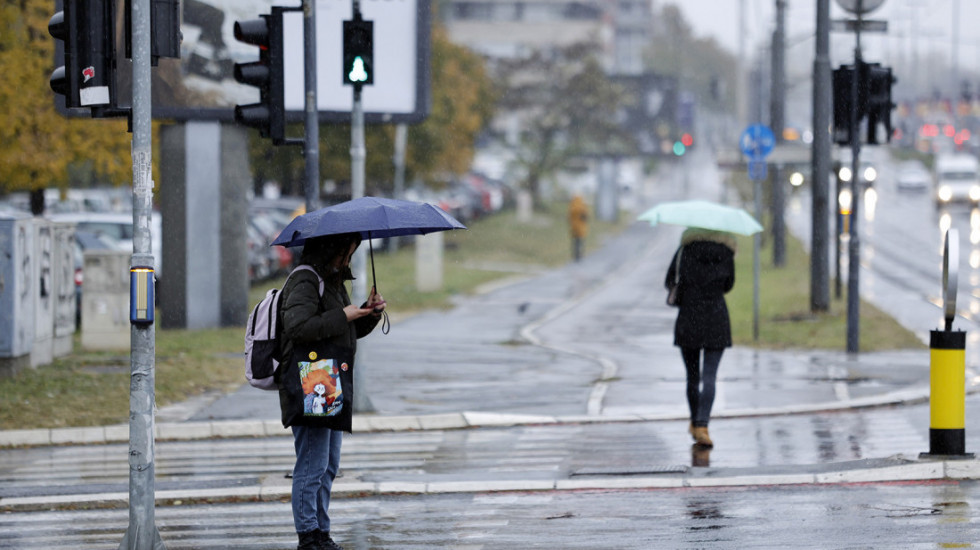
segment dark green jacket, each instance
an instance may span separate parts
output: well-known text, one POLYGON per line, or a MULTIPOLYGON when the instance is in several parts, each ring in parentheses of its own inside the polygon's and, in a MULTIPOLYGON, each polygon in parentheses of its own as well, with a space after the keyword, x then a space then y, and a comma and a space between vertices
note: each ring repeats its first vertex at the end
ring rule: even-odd
POLYGON ((332 344, 350 348, 352 353, 356 352, 356 340, 370 333, 380 320, 380 315, 368 315, 348 324, 343 308, 351 303, 346 287, 341 280, 331 284, 331 278, 325 277, 323 298, 318 297, 319 291, 319 283, 315 274, 309 271, 301 270, 290 277, 282 290, 283 299, 281 307, 283 333, 281 338, 280 357, 281 362, 288 360, 291 355, 294 345, 326 341, 332 344))

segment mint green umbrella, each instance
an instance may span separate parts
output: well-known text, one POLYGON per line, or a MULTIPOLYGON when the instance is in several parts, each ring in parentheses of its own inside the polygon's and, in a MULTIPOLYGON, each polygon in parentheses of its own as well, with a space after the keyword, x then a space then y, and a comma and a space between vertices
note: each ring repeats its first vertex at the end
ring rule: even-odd
POLYGON ((637 219, 647 221, 653 226, 663 223, 688 227, 695 227, 744 235, 751 235, 762 231, 763 227, 759 222, 743 209, 702 200, 688 200, 682 201, 663 202, 641 214, 637 219))

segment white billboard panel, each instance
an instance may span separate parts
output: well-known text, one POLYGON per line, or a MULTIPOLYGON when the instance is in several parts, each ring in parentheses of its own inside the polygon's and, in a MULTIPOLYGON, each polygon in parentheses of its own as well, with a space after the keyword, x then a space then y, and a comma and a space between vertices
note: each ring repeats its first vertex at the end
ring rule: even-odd
MULTIPOLYGON (((237 83, 233 77, 233 64, 258 60, 258 47, 235 40, 233 30, 235 21, 255 19, 271 12, 271 6, 300 7, 300 1, 238 0, 181 0, 181 59, 159 59, 159 66, 153 69, 153 117, 182 120, 233 120, 233 106, 259 102, 258 89, 237 83)), ((374 21, 374 84, 363 88, 362 97, 367 122, 421 122, 429 112, 430 0, 360 0, 362 18, 374 21)), ((349 121, 353 89, 342 84, 342 20, 351 19, 352 0, 317 0, 317 67, 319 119, 324 122, 349 121)), ((285 101, 290 120, 301 121, 304 102, 303 28, 302 11, 285 13, 285 101)), ((117 78, 121 98, 129 98, 131 85, 127 62, 121 62, 117 78)), ((121 22, 116 29, 117 59, 124 60, 121 22)), ((120 1, 116 20, 122 22, 120 1)))
MULTIPOLYGON (((419 90, 416 84, 420 77, 417 61, 417 0, 360 0, 361 12, 363 20, 374 22, 374 83, 362 88, 362 99, 365 112, 393 115, 409 115, 417 110, 419 90)), ((318 0, 316 13, 317 33, 317 99, 319 112, 350 112, 353 104, 353 86, 343 84, 342 64, 343 40, 342 28, 343 21, 353 19, 351 2, 340 0, 318 0)), ((287 111, 303 112, 305 103, 304 61, 303 50, 303 16, 301 12, 286 12, 284 16, 285 88, 285 106, 287 111)))

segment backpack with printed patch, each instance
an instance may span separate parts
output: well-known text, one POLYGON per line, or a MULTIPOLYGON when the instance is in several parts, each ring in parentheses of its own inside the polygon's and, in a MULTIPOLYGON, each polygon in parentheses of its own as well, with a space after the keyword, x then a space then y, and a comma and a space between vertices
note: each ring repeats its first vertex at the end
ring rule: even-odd
MULTIPOLYGON (((274 376, 279 364, 279 340, 282 332, 280 310, 282 298, 281 289, 270 289, 265 296, 254 308, 248 318, 245 337, 245 376, 251 386, 265 390, 278 390, 274 376)), ((319 293, 322 297, 324 289, 324 281, 314 269, 307 265, 298 265, 287 277, 283 287, 292 275, 301 270, 308 270, 316 274, 319 282, 319 293)))

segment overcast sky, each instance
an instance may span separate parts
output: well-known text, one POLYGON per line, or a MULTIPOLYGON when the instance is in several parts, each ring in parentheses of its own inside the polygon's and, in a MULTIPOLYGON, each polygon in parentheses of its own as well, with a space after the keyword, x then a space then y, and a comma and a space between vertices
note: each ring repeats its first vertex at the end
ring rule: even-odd
MULTIPOLYGON (((888 34, 862 35, 862 50, 870 55, 865 57, 888 65, 910 57, 917 48, 919 59, 923 59, 929 51, 937 52, 953 66, 952 46, 955 29, 954 21, 959 22, 959 48, 958 61, 962 69, 980 73, 980 0, 885 0, 881 7, 868 14, 866 18, 888 20, 888 34), (954 11, 958 11, 958 17, 954 20, 954 11)), ((672 4, 679 6, 698 36, 712 36, 736 55, 739 51, 740 6, 744 6, 744 21, 746 32, 745 53, 749 54, 761 43, 769 41, 774 26, 775 0, 653 0, 657 6, 672 4)), ((787 0, 787 39, 790 46, 804 49, 812 54, 815 47, 812 38, 815 26, 816 0, 787 0)), ((852 58, 854 46, 853 33, 836 33, 832 34, 832 58, 835 63, 852 58)), ((842 19, 849 15, 835 0, 831 0, 831 19, 842 19)))

